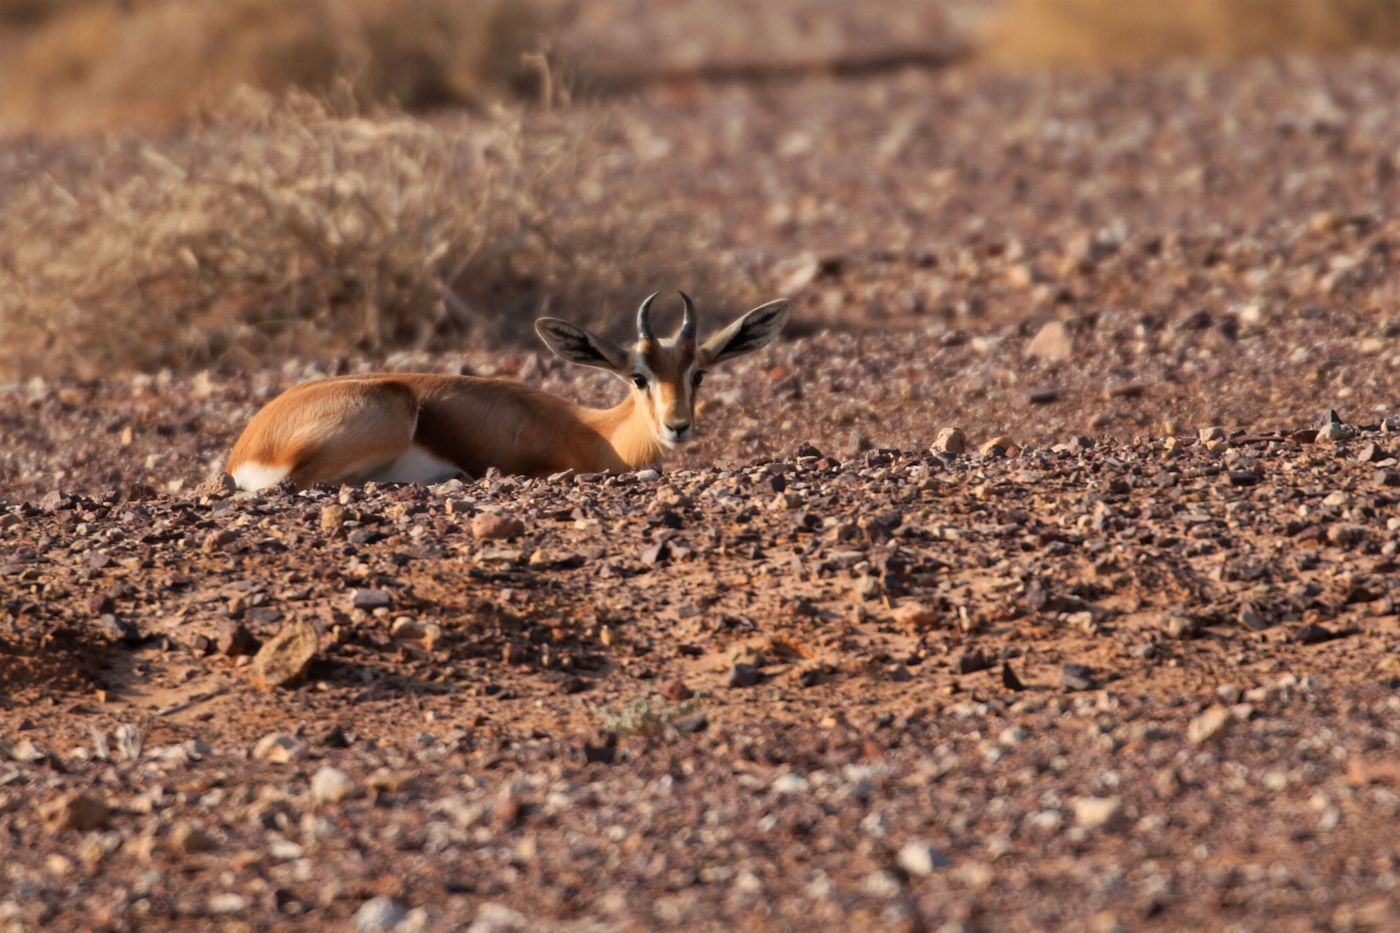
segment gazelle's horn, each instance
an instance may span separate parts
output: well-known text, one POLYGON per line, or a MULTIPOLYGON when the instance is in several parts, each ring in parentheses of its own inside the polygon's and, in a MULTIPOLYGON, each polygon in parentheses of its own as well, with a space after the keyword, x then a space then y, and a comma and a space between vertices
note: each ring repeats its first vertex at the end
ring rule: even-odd
POLYGON ((683 302, 684 310, 683 319, 678 335, 678 339, 694 342, 696 338, 697 328, 697 319, 693 300, 683 291, 678 292, 683 302))
POLYGON ((660 292, 654 292, 642 301, 637 312, 637 330, 639 338, 644 342, 649 343, 654 341, 655 337, 649 317, 651 305, 660 292))

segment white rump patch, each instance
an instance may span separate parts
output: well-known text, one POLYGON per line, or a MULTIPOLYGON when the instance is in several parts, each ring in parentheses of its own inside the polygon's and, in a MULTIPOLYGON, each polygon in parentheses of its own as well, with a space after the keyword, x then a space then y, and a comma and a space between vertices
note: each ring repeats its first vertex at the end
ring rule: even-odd
POLYGON ((289 476, 290 468, 286 466, 273 466, 253 461, 248 461, 239 465, 231 474, 238 488, 243 490, 252 491, 275 485, 289 476))
POLYGON ((437 457, 420 445, 411 444, 408 451, 392 462, 373 471, 364 477, 365 481, 392 483, 421 483, 425 484, 444 481, 462 475, 463 471, 451 462, 437 457))

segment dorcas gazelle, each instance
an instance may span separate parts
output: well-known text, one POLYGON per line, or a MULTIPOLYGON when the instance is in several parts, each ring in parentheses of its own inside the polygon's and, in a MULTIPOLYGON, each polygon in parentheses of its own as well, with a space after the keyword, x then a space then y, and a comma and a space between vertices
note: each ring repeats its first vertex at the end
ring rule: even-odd
POLYGON ((628 385, 628 396, 614 408, 592 409, 508 378, 386 373, 334 377, 301 384, 276 397, 257 413, 237 441, 226 468, 241 489, 254 490, 289 479, 300 488, 317 483, 394 482, 434 482, 463 474, 477 478, 493 466, 505 473, 540 476, 571 469, 580 472, 622 471, 658 463, 668 451, 691 435, 697 390, 707 369, 765 346, 778 336, 788 317, 789 303, 782 299, 759 306, 699 343, 694 303, 683 292, 684 321, 673 338, 657 338, 649 314, 657 294, 645 298, 637 312, 635 342, 625 347, 566 321, 546 317, 535 324, 538 335, 563 360, 612 372, 628 385))

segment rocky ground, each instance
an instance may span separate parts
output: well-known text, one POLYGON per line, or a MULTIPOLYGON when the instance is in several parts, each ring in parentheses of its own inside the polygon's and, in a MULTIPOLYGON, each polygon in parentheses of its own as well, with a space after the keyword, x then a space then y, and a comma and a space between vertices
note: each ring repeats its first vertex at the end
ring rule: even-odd
MULTIPOLYGON (((797 308, 789 339, 706 380, 698 442, 660 473, 240 494, 209 477, 256 406, 301 378, 362 367, 502 373, 600 403, 617 390, 524 347, 505 352, 223 367, 207 373, 40 379, 0 392, 0 833, 6 841, 0 919, 17 929, 536 928, 1387 929, 1400 925, 1400 576, 1400 321, 1394 293, 1399 58, 1369 55, 1334 62, 1170 67, 1131 76, 1011 77, 961 67, 760 83, 695 80, 646 93, 607 117, 625 142, 578 181, 580 202, 645 201, 752 272, 752 302, 791 293, 797 308)), ((599 121, 598 103, 532 119, 599 121)))

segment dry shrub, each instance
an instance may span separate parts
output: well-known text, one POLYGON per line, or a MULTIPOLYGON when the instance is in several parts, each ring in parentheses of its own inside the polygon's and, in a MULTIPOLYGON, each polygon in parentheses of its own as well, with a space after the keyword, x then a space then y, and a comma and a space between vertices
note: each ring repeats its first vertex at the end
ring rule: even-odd
POLYGON ((450 131, 404 115, 360 116, 350 100, 337 107, 299 92, 283 98, 246 90, 208 124, 158 142, 127 138, 49 146, 46 172, 22 172, 18 184, 0 190, 0 379, 228 364, 259 368, 289 356, 319 358, 411 348, 437 349, 527 339, 537 313, 554 313, 603 330, 625 328, 639 295, 654 288, 702 281, 715 302, 729 298, 723 282, 741 284, 671 211, 641 209, 620 191, 598 207, 579 209, 575 190, 616 134, 602 118, 583 127, 544 118, 524 127, 520 112, 498 107, 488 116, 454 119, 450 131))
POLYGON ((187 117, 201 105, 220 100, 241 84, 278 92, 298 88, 322 93, 347 80, 360 102, 394 101, 409 108, 478 100, 486 89, 528 81, 520 56, 540 43, 541 25, 529 0, 159 0, 68 2, 57 0, 1 0, 12 17, 42 20, 0 62, 0 127, 19 132, 71 133, 133 125, 158 126, 187 117))
POLYGON ((1075 66, 1135 65, 1182 57, 1229 59, 1277 53, 1334 53, 1357 47, 1400 47, 1400 0, 1006 0, 1006 7, 989 34, 983 51, 991 60, 1008 66, 1063 65, 1075 66))
POLYGON ((338 114, 310 97, 295 94, 283 103, 247 91, 231 112, 206 129, 164 147, 153 144, 113 144, 64 185, 49 177, 35 178, 13 194, 0 217, 0 330, 7 334, 0 369, 11 377, 209 362, 234 350, 258 356, 296 350, 320 354, 431 343, 436 335, 496 326, 477 306, 508 310, 521 278, 561 267, 532 190, 553 168, 523 155, 519 125, 499 116, 470 133, 450 136, 407 117, 371 120, 338 114))

